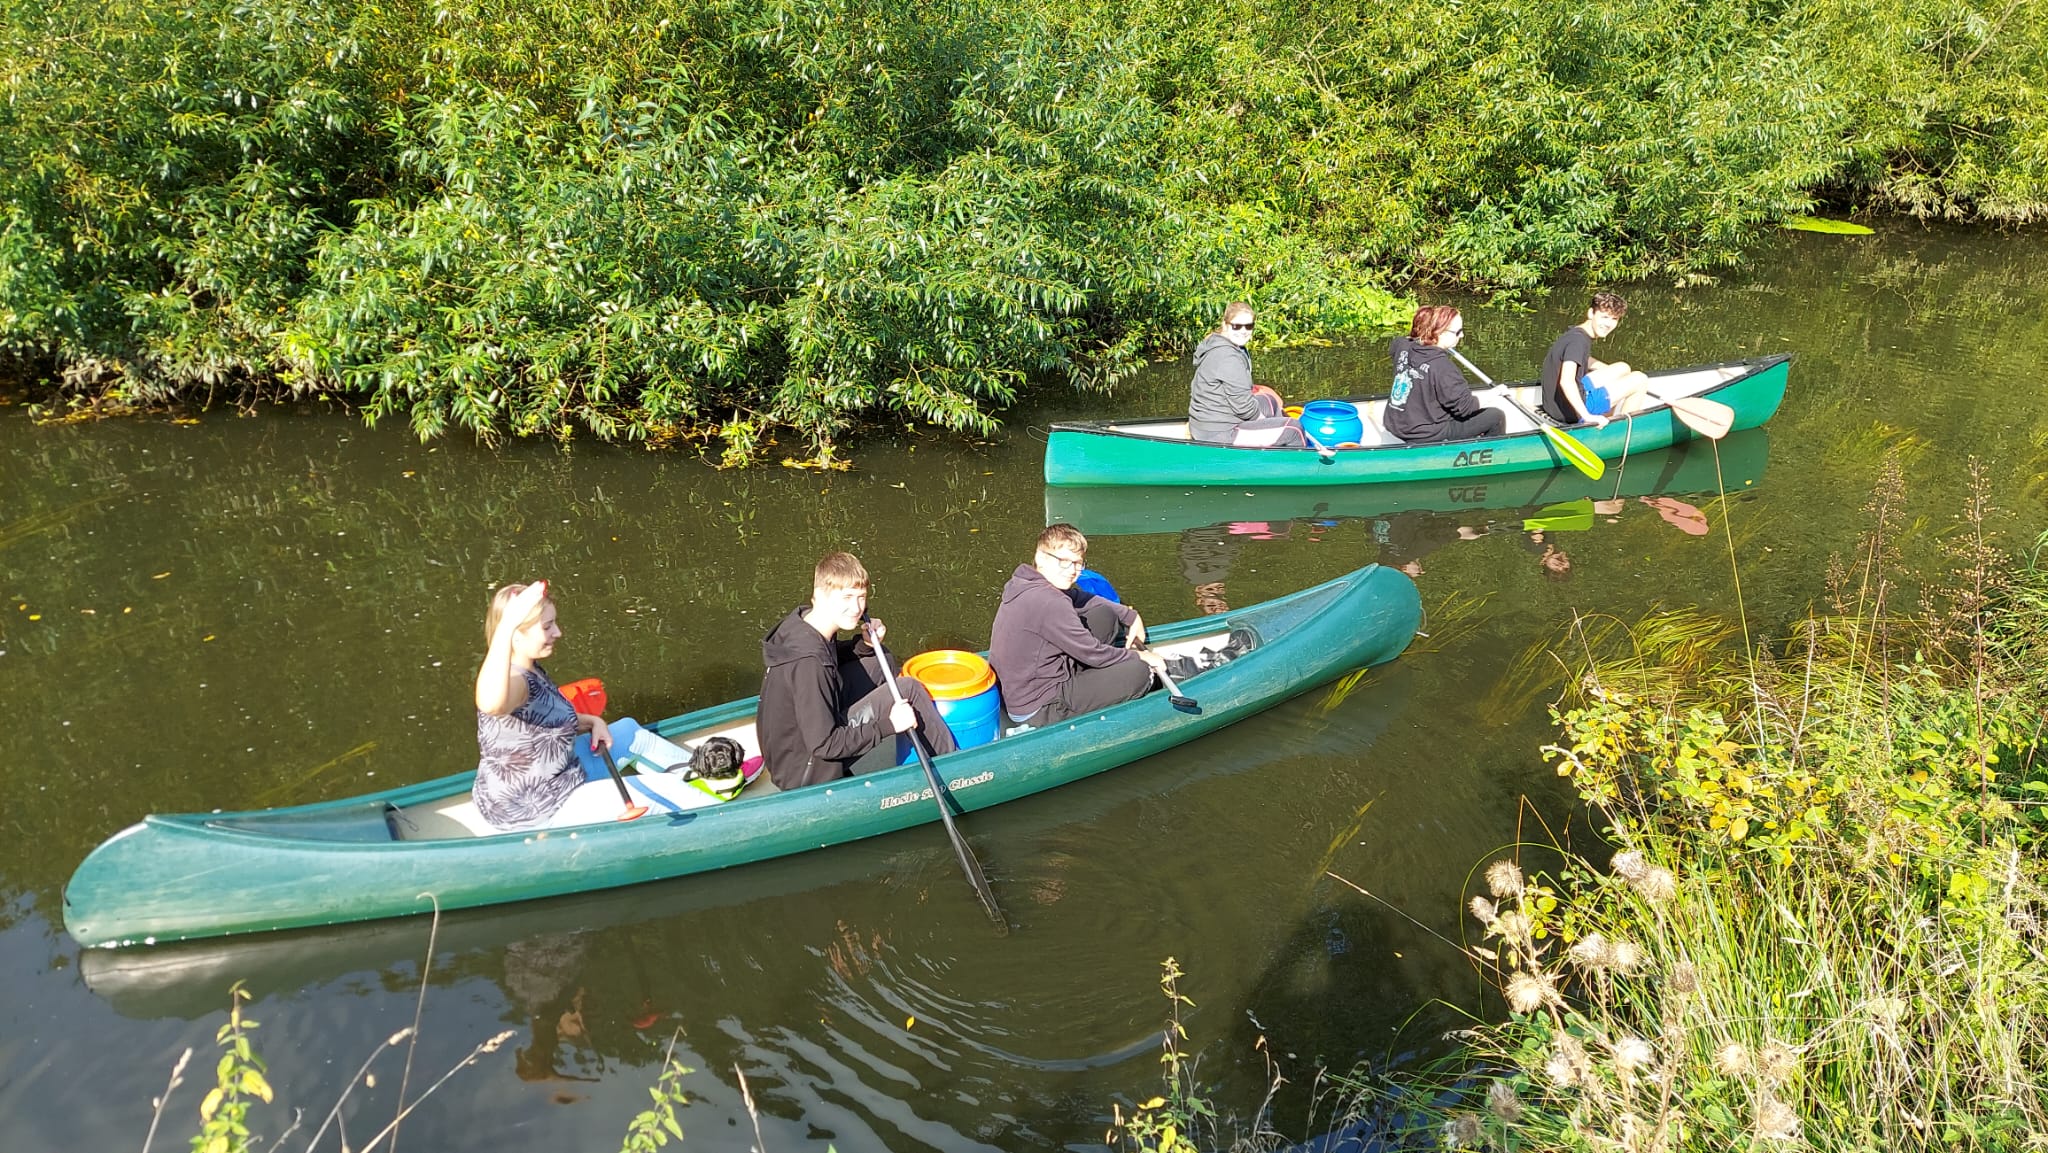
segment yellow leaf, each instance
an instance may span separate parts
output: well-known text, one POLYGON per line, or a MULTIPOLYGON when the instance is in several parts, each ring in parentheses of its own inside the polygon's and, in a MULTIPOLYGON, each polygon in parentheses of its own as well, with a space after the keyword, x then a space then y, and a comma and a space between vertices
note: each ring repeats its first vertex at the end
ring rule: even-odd
POLYGON ((1166 1103, 1164 1097, 1155 1096, 1155 1097, 1143 1103, 1140 1107, 1142 1109, 1155 1109, 1160 1107, 1166 1103))
POLYGON ((241 1090, 259 1098, 266 1103, 272 1102, 272 1089, 260 1072, 252 1068, 245 1068, 242 1073, 240 1081, 241 1090))
POLYGON ((171 573, 169 570, 153 575, 152 579, 159 580, 167 578, 171 573))
POLYGON ((228 1153, 229 1145, 227 1134, 218 1134, 208 1141, 203 1153, 228 1153))
POLYGON ((915 1017, 911 1016, 906 1018, 905 1026, 906 1030, 913 1028, 915 1024, 915 1017))
POLYGON ((200 1113, 203 1121, 210 1121, 213 1117, 223 1099, 223 1089, 216 1087, 210 1091, 203 1100, 200 1109, 200 1113))
POLYGON ((1749 820, 1745 817, 1737 817, 1729 826, 1729 837, 1736 842, 1745 839, 1749 826, 1749 820))

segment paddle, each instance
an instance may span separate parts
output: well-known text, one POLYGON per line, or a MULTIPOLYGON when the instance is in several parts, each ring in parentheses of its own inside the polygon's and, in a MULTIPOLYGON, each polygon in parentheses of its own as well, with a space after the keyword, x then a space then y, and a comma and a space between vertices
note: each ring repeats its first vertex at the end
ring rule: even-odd
POLYGON ((646 806, 633 802, 608 746, 598 750, 609 774, 619 792, 624 809, 617 820, 621 822, 635 820, 647 813, 646 806))
MULTIPOLYGON (((1564 458, 1589 479, 1598 480, 1604 475, 1605 462, 1573 436, 1539 418, 1513 396, 1512 391, 1500 387, 1501 395, 1531 421, 1564 458)), ((1455 349, 1447 349, 1460 364, 1479 377, 1484 384, 1496 387, 1495 382, 1455 349)))
MULTIPOLYGON (((1199 714, 1201 710, 1198 702, 1193 698, 1185 695, 1170 675, 1162 666, 1153 670, 1168 692, 1170 704, 1177 710, 1191 714, 1199 714)), ((1149 644, 1136 646, 1142 650, 1149 651, 1149 644)))
POLYGON ((1594 517, 1594 502, 1589 498, 1578 498, 1577 500, 1545 506, 1537 510, 1538 516, 1523 519, 1522 527, 1525 532, 1582 531, 1592 528, 1594 517))
MULTIPOLYGON (((964 873, 992 920, 1007 929, 1008 924, 998 905, 979 863, 956 826, 949 802, 950 798, 918 729, 913 728, 906 731, 938 806, 944 827, 964 873)), ((884 682, 897 706, 905 703, 882 645, 873 633, 872 622, 863 622, 863 629, 878 661, 884 682)))
POLYGON ((1319 463, 1327 465, 1334 463, 1335 449, 1322 444, 1308 432, 1306 424, 1298 425, 1307 443, 1317 452, 1319 463))
POLYGON ((1649 397, 1670 407, 1679 420, 1699 435, 1715 440, 1725 437, 1731 429, 1735 414, 1731 407, 1723 403, 1699 397, 1663 397, 1654 392, 1645 392, 1649 397))

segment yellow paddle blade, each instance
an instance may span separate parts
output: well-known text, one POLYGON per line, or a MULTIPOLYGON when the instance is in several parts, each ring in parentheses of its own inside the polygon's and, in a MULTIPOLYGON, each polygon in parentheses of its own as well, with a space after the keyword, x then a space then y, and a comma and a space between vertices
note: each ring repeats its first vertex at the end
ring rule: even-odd
POLYGON ((1522 529, 1527 532, 1552 531, 1582 531, 1592 529, 1594 520, 1594 502, 1589 498, 1580 498, 1573 501, 1545 506, 1536 511, 1539 515, 1523 519, 1522 529))
POLYGON ((1604 475, 1605 467, 1604 461, 1573 436, 1561 429, 1539 422, 1539 427, 1551 444, 1569 463, 1589 479, 1598 480, 1604 475))

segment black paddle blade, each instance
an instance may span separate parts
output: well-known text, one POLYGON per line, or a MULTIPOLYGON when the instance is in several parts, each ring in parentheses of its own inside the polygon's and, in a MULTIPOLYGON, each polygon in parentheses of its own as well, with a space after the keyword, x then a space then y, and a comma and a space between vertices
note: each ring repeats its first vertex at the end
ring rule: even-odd
POLYGON ((978 860, 957 828, 952 811, 955 802, 945 787, 920 733, 913 729, 910 733, 910 739, 919 762, 924 771, 938 807, 945 831, 955 851, 959 864, 992 922, 999 926, 1001 933, 1007 934, 1010 925, 1000 908, 978 860))
POLYGON ((1178 694, 1169 694, 1170 704, 1176 709, 1185 713, 1199 715, 1201 710, 1198 702, 1193 698, 1178 694))

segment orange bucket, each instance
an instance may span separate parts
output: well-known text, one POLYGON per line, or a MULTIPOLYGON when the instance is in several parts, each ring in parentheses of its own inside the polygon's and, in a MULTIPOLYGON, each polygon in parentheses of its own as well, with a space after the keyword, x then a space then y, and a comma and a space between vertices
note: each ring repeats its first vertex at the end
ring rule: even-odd
POLYGON ((986 660, 977 654, 962 650, 941 649, 918 654, 904 661, 902 672, 923 682, 935 700, 962 700, 976 696, 994 686, 997 681, 992 668, 986 660))

